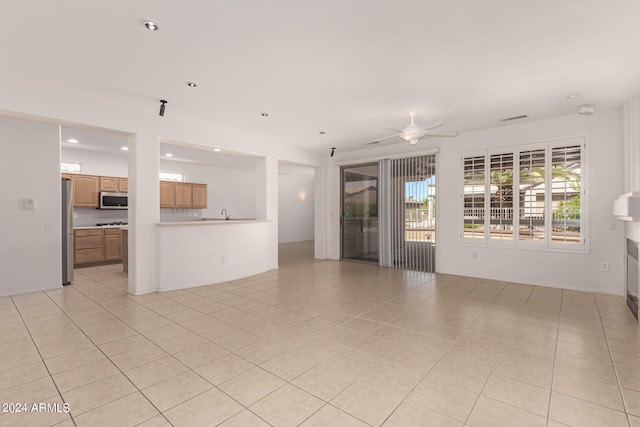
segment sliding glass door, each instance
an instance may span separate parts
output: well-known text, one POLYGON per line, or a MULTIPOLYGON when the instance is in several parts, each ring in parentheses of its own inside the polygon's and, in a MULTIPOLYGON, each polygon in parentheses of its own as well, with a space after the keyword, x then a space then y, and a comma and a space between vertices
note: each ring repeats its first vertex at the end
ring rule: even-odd
POLYGON ((342 167, 341 171, 342 191, 342 259, 365 261, 378 263, 379 257, 378 201, 379 179, 379 168, 378 163, 342 167))
POLYGON ((391 160, 389 173, 390 185, 390 253, 391 263, 386 263, 402 269, 430 272, 435 272, 436 218, 436 154, 425 155, 391 160))

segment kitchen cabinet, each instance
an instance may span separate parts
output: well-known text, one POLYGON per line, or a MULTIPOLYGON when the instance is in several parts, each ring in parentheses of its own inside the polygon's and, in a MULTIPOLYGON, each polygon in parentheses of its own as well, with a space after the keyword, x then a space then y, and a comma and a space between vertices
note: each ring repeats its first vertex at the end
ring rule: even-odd
POLYGON ((160 181, 160 208, 176 208, 176 182, 164 181, 160 181))
POLYGON ((118 178, 118 191, 121 192, 128 192, 128 178, 118 178))
POLYGON ((176 185, 175 208, 192 208, 192 183, 177 182, 176 185))
POLYGON ((83 264, 98 263, 102 263, 106 261, 120 261, 122 258, 122 231, 118 228, 90 228, 88 229, 80 229, 74 231, 75 249, 75 254, 74 264, 79 267, 83 264))
POLYGON ((73 184, 73 203, 74 207, 93 207, 97 208, 99 206, 98 201, 98 196, 100 185, 100 177, 88 175, 74 175, 72 180, 73 184))
POLYGON ((168 181, 160 181, 160 208, 167 208, 192 209, 202 209, 207 208, 207 184, 202 184, 168 181))
POLYGON ((104 261, 114 260, 118 260, 122 259, 121 229, 104 229, 104 261))
POLYGON ((192 207, 199 209, 207 209, 207 184, 197 184, 193 183, 192 186, 192 207))
POLYGON ((115 177, 100 176, 100 191, 109 192, 118 192, 119 190, 119 178, 115 177))
POLYGON ((74 241, 75 245, 74 264, 82 264, 100 262, 104 260, 103 230, 99 229, 84 229, 82 230, 75 230, 75 234, 74 241))
POLYGON ((128 229, 124 228, 126 229, 121 229, 121 249, 122 257, 123 271, 128 274, 128 229))

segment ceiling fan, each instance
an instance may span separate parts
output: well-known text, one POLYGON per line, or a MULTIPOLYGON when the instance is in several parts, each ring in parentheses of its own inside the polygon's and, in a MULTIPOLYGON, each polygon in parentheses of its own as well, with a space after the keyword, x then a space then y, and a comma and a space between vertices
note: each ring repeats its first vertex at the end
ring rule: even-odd
POLYGON ((441 120, 436 121, 425 126, 415 124, 414 120, 416 113, 411 111, 409 114, 412 122, 403 129, 382 129, 397 132, 395 134, 381 138, 365 144, 366 145, 378 144, 381 141, 398 137, 404 139, 412 145, 416 144, 420 139, 427 136, 450 137, 454 137, 458 135, 457 133, 439 133, 431 131, 441 126, 445 123, 441 120))

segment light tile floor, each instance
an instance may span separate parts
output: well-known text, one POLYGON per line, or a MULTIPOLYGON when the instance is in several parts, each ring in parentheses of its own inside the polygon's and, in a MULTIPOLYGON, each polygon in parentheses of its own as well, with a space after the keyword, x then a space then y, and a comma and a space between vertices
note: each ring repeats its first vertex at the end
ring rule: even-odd
POLYGON ((127 280, 118 266, 78 269, 74 284, 63 289, 0 299, 0 400, 3 404, 0 426, 244 426, 510 426, 615 426, 640 427, 640 329, 620 297, 472 278, 411 272, 355 263, 312 260, 310 243, 281 245, 280 269, 238 281, 177 291, 136 296, 126 295, 127 280), (27 413, 5 412, 23 408, 25 402, 27 413))

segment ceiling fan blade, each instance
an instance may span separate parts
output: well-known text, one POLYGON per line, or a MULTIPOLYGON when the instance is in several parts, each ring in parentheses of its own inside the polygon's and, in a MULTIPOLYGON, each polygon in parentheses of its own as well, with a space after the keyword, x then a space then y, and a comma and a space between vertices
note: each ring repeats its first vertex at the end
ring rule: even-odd
POLYGON ((390 128, 382 128, 378 130, 385 131, 393 132, 399 134, 400 134, 404 131, 402 129, 390 128))
POLYGON ((433 122, 423 127, 424 130, 429 130, 437 128, 445 124, 444 123, 442 120, 438 120, 438 121, 433 122))
POLYGON ((399 134, 396 134, 380 138, 377 139, 373 141, 366 143, 363 144, 365 145, 370 145, 375 144, 388 139, 399 137, 403 134, 401 133, 397 133, 399 134))
POLYGON ((440 133, 432 132, 425 132, 424 136, 441 137, 455 137, 459 135, 458 133, 448 133, 444 132, 440 133))

